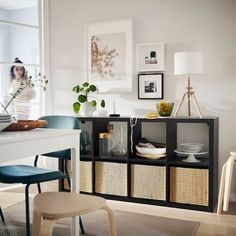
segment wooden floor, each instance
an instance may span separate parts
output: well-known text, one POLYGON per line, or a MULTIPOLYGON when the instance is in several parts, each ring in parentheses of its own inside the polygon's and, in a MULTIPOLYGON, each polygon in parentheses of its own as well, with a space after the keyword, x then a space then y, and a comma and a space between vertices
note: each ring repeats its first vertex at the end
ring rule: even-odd
MULTIPOLYGON (((171 208, 148 205, 132 203, 123 202, 115 201, 108 201, 109 206, 113 209, 146 214, 166 217, 187 220, 200 222, 200 225, 197 231, 196 236, 216 236, 220 235, 223 236, 236 236, 236 204, 230 204, 230 211, 226 213, 228 214, 218 215, 214 213, 210 213, 195 211, 186 210, 171 208)), ((3 190, 5 191, 0 192, 0 201, 3 208, 13 204, 20 201, 24 198, 24 187, 18 187, 18 188, 3 190)), ((42 191, 57 191, 57 185, 54 181, 43 185, 42 187, 42 191)), ((31 186, 31 191, 32 195, 38 192, 35 186, 31 186)))

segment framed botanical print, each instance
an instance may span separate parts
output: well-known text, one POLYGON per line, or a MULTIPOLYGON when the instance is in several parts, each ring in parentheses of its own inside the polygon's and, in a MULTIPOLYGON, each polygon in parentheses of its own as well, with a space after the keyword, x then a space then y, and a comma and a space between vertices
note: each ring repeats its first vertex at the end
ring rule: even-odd
POLYGON ((163 99, 164 97, 164 93, 163 88, 164 90, 163 79, 163 73, 154 73, 150 74, 139 74, 138 77, 138 98, 141 99, 163 99))
POLYGON ((100 93, 105 93, 128 92, 132 92, 133 86, 133 24, 131 19, 125 20, 113 21, 89 24, 88 27, 88 75, 89 81, 96 84, 100 93))
POLYGON ((137 71, 140 72, 152 72, 156 71, 156 72, 165 70, 165 44, 163 43, 146 43, 142 44, 137 44, 137 71))

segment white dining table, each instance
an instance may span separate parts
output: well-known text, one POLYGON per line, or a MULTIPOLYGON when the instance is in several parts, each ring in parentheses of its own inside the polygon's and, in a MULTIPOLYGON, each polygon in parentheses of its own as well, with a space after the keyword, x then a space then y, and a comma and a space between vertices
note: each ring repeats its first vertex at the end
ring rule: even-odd
MULTIPOLYGON (((80 130, 70 130, 48 129, 36 129, 31 131, 7 132, 0 132, 0 162, 11 161, 19 160, 23 158, 45 153, 67 149, 71 148, 71 192, 79 192, 80 189, 79 184, 79 171, 80 151, 79 147, 80 139, 80 130)), ((72 219, 71 236, 80 236, 79 217, 73 217, 72 219)))

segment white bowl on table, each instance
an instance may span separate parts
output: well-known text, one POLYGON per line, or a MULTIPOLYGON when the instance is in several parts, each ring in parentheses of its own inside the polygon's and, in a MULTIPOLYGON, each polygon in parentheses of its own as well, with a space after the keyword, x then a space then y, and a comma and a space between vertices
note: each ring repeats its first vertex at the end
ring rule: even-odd
POLYGON ((138 152, 138 153, 146 155, 161 155, 166 153, 166 148, 151 148, 141 147, 137 145, 136 148, 138 152))

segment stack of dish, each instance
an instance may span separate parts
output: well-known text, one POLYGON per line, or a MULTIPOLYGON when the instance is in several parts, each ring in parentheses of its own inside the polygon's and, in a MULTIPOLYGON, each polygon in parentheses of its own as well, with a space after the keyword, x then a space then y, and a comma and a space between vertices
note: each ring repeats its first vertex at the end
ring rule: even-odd
POLYGON ((186 153, 198 153, 204 150, 204 144, 196 143, 182 143, 180 144, 179 145, 179 151, 185 152, 186 153))
POLYGON ((183 143, 179 144, 179 149, 175 150, 176 153, 183 156, 187 156, 187 158, 181 161, 188 162, 199 162, 201 161, 197 159, 196 160, 195 155, 204 155, 208 153, 203 149, 205 149, 205 145, 204 144, 196 143, 183 143))
POLYGON ((1 114, 0 112, 0 131, 1 131, 10 125, 12 121, 11 115, 7 114, 1 114))

